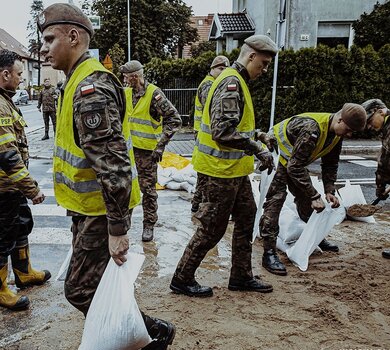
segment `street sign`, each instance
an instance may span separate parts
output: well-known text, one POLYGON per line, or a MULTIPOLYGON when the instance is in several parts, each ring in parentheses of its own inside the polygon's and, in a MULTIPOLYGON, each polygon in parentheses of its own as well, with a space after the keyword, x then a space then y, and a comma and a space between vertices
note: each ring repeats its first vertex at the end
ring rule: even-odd
POLYGON ((101 26, 100 21, 100 16, 88 16, 92 24, 93 29, 100 29, 101 26))

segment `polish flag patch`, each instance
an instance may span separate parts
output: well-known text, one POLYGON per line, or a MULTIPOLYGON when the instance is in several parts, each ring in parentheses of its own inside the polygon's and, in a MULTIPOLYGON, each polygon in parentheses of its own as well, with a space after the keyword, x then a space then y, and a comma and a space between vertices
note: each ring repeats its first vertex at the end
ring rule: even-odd
POLYGON ((237 84, 228 84, 227 86, 227 90, 230 91, 236 91, 237 89, 237 84))
POLYGON ((95 92, 95 88, 94 84, 89 84, 91 85, 88 85, 81 87, 81 95, 84 96, 88 95, 95 92))
POLYGON ((155 97, 155 100, 158 101, 162 98, 161 94, 157 94, 155 97))

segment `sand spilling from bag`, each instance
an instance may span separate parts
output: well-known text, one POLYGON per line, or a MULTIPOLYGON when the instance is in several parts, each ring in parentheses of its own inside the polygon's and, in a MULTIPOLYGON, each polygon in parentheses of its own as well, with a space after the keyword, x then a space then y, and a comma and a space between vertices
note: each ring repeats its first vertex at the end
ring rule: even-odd
POLYGON ((348 215, 356 217, 365 217, 373 215, 374 213, 380 209, 380 207, 374 205, 366 204, 354 204, 348 208, 347 213, 348 215))

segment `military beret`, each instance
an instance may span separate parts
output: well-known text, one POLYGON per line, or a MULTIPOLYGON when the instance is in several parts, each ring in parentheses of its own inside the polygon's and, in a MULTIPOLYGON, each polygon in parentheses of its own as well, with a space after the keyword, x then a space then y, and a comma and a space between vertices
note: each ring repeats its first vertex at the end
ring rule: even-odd
POLYGON ((342 108, 341 111, 341 117, 344 122, 348 127, 354 131, 363 131, 365 127, 366 123, 366 113, 364 109, 361 105, 352 103, 345 103, 342 108))
POLYGON ((230 63, 228 58, 222 55, 218 56, 216 56, 212 62, 210 67, 211 69, 220 66, 229 67, 230 63))
POLYGON ((144 67, 143 66, 138 60, 132 60, 128 62, 121 66, 120 65, 119 71, 122 73, 132 73, 140 70, 144 67))
POLYGON ((277 54, 278 50, 276 43, 266 35, 252 35, 244 40, 245 43, 253 49, 259 52, 268 52, 272 54, 274 56, 277 54))
POLYGON ((92 24, 88 17, 79 8, 74 5, 66 3, 56 3, 49 6, 38 16, 38 20, 37 25, 39 30, 42 32, 48 27, 53 25, 66 24, 72 24, 81 27, 87 31, 92 38, 94 31, 92 24))
POLYGON ((365 109, 367 116, 367 120, 369 120, 374 114, 378 109, 387 108, 385 104, 379 99, 372 99, 365 101, 361 106, 365 109))

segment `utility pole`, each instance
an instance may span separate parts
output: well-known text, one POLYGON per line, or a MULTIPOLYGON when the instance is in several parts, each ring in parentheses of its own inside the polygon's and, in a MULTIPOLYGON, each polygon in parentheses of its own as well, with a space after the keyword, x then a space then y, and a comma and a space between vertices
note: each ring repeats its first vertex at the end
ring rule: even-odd
MULTIPOLYGON (((278 19, 276 25, 276 43, 279 51, 284 45, 286 29, 286 21, 285 17, 286 7, 286 0, 280 0, 279 7, 278 19)), ((279 53, 277 53, 274 60, 273 84, 272 93, 271 111, 270 120, 270 128, 272 128, 274 124, 275 107, 276 99, 277 82, 278 68, 278 63, 279 53)))
POLYGON ((131 59, 131 49, 130 32, 130 0, 127 0, 127 6, 128 28, 128 61, 132 60, 131 59))

